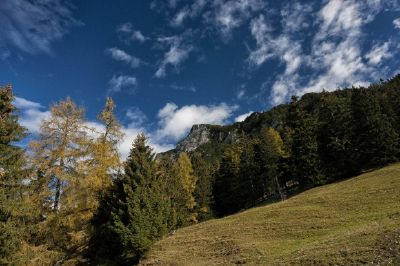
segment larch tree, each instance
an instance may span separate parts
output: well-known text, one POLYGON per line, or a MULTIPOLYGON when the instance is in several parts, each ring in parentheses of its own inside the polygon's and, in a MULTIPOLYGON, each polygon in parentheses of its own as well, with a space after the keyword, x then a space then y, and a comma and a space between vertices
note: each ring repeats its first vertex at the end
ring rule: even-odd
POLYGON ((284 144, 282 139, 278 131, 273 128, 267 128, 262 131, 261 146, 262 154, 264 162, 263 164, 264 168, 263 171, 265 173, 267 180, 264 180, 265 186, 271 189, 270 194, 271 194, 277 190, 282 200, 283 200, 287 197, 284 194, 280 179, 279 167, 279 163, 281 159, 287 157, 287 153, 284 148, 284 144))
POLYGON ((85 180, 87 172, 85 161, 89 155, 89 140, 84 118, 84 109, 77 106, 71 99, 67 99, 59 102, 51 107, 50 117, 42 122, 38 141, 32 141, 30 145, 33 153, 33 162, 37 168, 37 177, 34 181, 37 208, 41 210, 41 216, 46 217, 41 228, 42 236, 47 244, 53 248, 75 252, 82 244, 85 237, 82 229, 88 221, 89 212, 87 198, 89 189, 85 180))
POLYGON ((111 187, 113 178, 121 172, 122 165, 118 148, 118 146, 124 135, 121 126, 116 118, 114 114, 115 104, 111 98, 107 98, 106 103, 104 108, 98 116, 98 119, 102 125, 99 131, 92 127, 94 137, 91 142, 89 148, 89 158, 86 160, 88 172, 86 179, 85 177, 86 187, 90 187, 90 194, 88 197, 90 207, 94 212, 98 205, 99 200, 107 190, 111 187))
POLYGON ((193 168, 190 159, 186 153, 182 152, 179 156, 173 168, 173 178, 176 178, 174 184, 176 192, 172 199, 173 204, 176 209, 178 226, 186 225, 192 222, 197 222, 197 216, 194 210, 196 203, 194 193, 196 188, 197 178, 194 174, 193 168))

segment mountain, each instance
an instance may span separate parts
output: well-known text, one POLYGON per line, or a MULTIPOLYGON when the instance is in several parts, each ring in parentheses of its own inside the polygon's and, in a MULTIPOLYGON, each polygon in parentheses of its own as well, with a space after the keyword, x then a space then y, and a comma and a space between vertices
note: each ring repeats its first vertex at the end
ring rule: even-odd
POLYGON ((364 264, 387 265, 400 265, 400 164, 396 164, 343 181, 311 189, 285 201, 255 208, 224 218, 212 220, 182 229, 155 244, 140 265, 237 265, 245 264, 254 265, 354 265, 364 264))

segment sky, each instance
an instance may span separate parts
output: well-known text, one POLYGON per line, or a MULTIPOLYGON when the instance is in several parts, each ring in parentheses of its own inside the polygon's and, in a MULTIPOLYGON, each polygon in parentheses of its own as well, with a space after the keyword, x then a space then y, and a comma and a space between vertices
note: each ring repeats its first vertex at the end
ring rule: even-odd
POLYGON ((254 111, 264 111, 289 100, 292 95, 301 95, 308 92, 329 91, 353 85, 362 86, 400 74, 400 0, 284 0, 280 1, 266 0, 135 0, 98 1, 91 0, 0 0, 0 85, 12 84, 16 95, 15 104, 19 109, 21 124, 28 128, 32 139, 39 133, 41 121, 49 116, 49 106, 69 96, 80 105, 85 106, 88 123, 95 127, 101 127, 95 119, 109 95, 117 104, 116 114, 123 126, 125 137, 119 149, 125 157, 134 138, 139 132, 145 132, 156 152, 172 149, 178 141, 186 136, 194 123, 227 124, 243 120, 254 111))

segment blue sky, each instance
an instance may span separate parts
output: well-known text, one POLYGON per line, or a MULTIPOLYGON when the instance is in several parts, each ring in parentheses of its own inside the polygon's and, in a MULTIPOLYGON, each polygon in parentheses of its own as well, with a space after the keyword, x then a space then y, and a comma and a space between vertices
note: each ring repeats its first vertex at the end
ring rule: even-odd
POLYGON ((40 122, 48 116, 49 105, 69 95, 79 104, 86 106, 88 119, 93 126, 99 126, 95 119, 107 96, 112 96, 117 105, 117 115, 123 125, 126 135, 120 151, 126 155, 133 137, 139 132, 146 132, 157 152, 169 149, 185 136, 193 124, 202 123, 224 124, 242 120, 252 111, 264 111, 280 103, 287 102, 291 95, 299 95, 313 91, 330 90, 351 85, 364 85, 388 78, 400 72, 400 0, 330 0, 308 1, 217 0, 111 1, 107 3, 91 0, 1 0, 0 8, 0 84, 13 83, 16 96, 16 104, 20 109, 22 123, 34 134, 38 132, 40 122))

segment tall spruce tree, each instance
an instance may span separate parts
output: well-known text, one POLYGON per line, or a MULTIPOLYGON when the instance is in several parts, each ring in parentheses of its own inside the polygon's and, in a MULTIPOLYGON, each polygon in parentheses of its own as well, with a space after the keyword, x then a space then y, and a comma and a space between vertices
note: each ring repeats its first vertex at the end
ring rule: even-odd
POLYGON ((19 125, 16 110, 12 102, 14 99, 11 86, 10 86, 0 87, 0 264, 5 265, 12 264, 18 254, 16 254, 24 237, 25 228, 24 219, 27 212, 24 200, 24 192, 27 188, 23 181, 28 177, 28 173, 25 167, 24 151, 13 143, 23 139, 25 135, 25 129, 19 125))
POLYGON ((320 161, 318 152, 317 129, 318 122, 315 117, 305 111, 300 104, 301 102, 295 97, 293 97, 290 106, 288 118, 288 123, 292 130, 291 151, 291 166, 293 174, 302 186, 311 186, 316 184, 320 184, 323 182, 321 174, 320 161))
POLYGON ((171 203, 163 192, 161 181, 157 172, 152 149, 148 146, 146 137, 141 133, 135 140, 125 165, 125 173, 117 180, 109 195, 101 203, 99 210, 93 219, 94 230, 90 244, 89 256, 94 264, 103 263, 114 265, 113 264, 133 263, 137 261, 150 246, 155 241, 167 233, 170 226, 171 203))
POLYGON ((225 150, 221 159, 220 167, 217 173, 216 172, 215 185, 213 190, 213 194, 215 199, 214 208, 218 216, 222 216, 233 213, 240 210, 241 205, 240 207, 237 203, 238 196, 237 192, 240 186, 239 171, 240 173, 240 166, 241 148, 239 144, 234 144, 225 150))
POLYGON ((374 91, 362 88, 354 90, 351 100, 353 133, 353 153, 357 164, 361 168, 367 169, 365 168, 380 166, 396 160, 399 152, 399 136, 387 115, 381 112, 382 109, 374 91))

